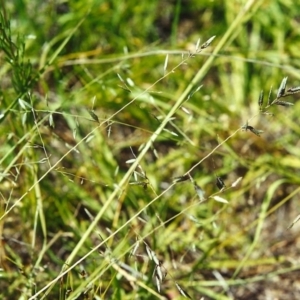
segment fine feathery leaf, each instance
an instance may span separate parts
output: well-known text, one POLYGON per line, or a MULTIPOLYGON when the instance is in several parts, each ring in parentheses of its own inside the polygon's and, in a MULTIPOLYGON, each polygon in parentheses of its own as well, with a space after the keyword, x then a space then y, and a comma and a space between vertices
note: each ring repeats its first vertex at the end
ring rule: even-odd
POLYGON ((221 177, 217 177, 216 182, 217 187, 221 190, 225 188, 226 186, 224 182, 221 177))
POLYGON ((93 119, 95 121, 99 123, 100 123, 99 120, 98 116, 97 116, 93 110, 90 110, 88 111, 90 115, 93 119))
POLYGON ((251 130, 250 131, 258 136, 261 136, 259 135, 263 133, 263 131, 261 130, 256 130, 254 127, 247 124, 245 125, 241 128, 245 131, 251 130))
POLYGON ((176 183, 186 181, 190 179, 188 175, 182 175, 184 176, 174 177, 173 179, 173 183, 176 183))
POLYGON ((272 87, 271 87, 269 92, 267 106, 270 106, 271 104, 271 99, 272 91, 272 87))
POLYGON ((248 129, 253 133, 258 136, 259 136, 264 132, 261 130, 257 130, 251 126, 248 126, 248 129))

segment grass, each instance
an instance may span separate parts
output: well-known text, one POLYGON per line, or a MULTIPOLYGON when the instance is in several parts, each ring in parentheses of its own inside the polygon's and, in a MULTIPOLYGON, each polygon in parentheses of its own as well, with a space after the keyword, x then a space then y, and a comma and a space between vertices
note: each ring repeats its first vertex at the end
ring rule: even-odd
POLYGON ((217 3, 179 0, 173 3, 158 1, 147 3, 108 1, 30 2, 20 1, 14 6, 7 4, 1 6, 1 145, 0 274, 3 299, 260 299, 274 297, 296 299, 300 293, 295 283, 300 266, 297 262, 297 232, 299 181, 298 137, 299 95, 299 36, 297 13, 298 5, 283 1, 246 1, 217 3))

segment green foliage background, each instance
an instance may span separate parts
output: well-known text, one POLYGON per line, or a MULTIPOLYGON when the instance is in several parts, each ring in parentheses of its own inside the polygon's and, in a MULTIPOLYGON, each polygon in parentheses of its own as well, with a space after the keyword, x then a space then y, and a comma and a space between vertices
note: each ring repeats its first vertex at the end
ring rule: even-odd
POLYGON ((293 283, 299 271, 297 238, 299 225, 287 229, 299 213, 299 96, 295 94, 283 100, 294 103, 293 107, 272 106, 259 114, 258 98, 261 90, 265 92, 265 101, 272 86, 271 99, 275 99, 282 79, 288 76, 288 88, 300 86, 300 43, 299 18, 300 4, 289 0, 259 1, 156 1, 26 1, 19 0, 1 3, 0 76, 1 80, 0 159, 1 166, 0 181, 1 202, 0 215, 0 289, 4 299, 203 299, 264 299, 268 294, 284 299, 281 295, 289 295, 289 299, 298 299, 300 291, 293 283), (128 181, 126 173, 164 120, 168 122, 141 160, 128 181), (193 89, 172 118, 166 117, 192 82, 193 89), (174 177, 182 176, 195 166, 190 179, 173 185, 174 177), (211 45, 199 53, 194 53, 199 38, 201 45, 214 36, 211 45), (245 123, 264 132, 260 137, 242 128, 245 123), (221 177, 228 188, 220 192, 216 185, 216 177, 221 177), (201 202, 197 194, 197 186, 205 192, 205 201, 201 202), (199 82, 193 82, 199 71, 204 73, 199 82), (221 43, 225 42, 217 53, 212 53, 221 43), (160 269, 164 278, 157 281, 160 269), (243 177, 236 187, 231 185, 243 177))

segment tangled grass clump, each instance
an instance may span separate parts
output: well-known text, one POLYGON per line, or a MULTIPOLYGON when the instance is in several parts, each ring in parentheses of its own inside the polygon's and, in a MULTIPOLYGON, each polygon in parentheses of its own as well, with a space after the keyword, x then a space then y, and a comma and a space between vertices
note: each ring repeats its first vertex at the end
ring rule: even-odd
MULTIPOLYGON (((101 3, 76 1, 60 4, 19 3, 14 7, 5 4, 0 15, 1 95, 0 256, 0 287, 5 299, 181 299, 259 299, 263 295, 288 291, 299 266, 293 259, 298 255, 289 245, 295 245, 300 208, 297 201, 299 190, 298 127, 299 104, 295 99, 300 91, 297 64, 291 60, 280 61, 283 48, 270 52, 268 47, 282 45, 285 32, 291 32, 294 41, 284 40, 287 53, 291 53, 300 40, 299 34, 277 7, 284 4, 275 0, 266 11, 262 1, 249 0, 239 7, 226 0, 222 8, 226 13, 220 13, 220 7, 212 2, 209 7, 191 0, 191 8, 185 8, 179 0, 176 5, 163 2, 165 15, 161 9, 162 2, 133 4, 105 1, 101 3), (207 41, 201 42, 198 31, 200 25, 207 41), (272 87, 265 98, 265 86, 276 86, 275 97, 272 87), (260 296, 256 291, 263 286, 269 289, 260 296), (41 13, 32 19, 32 8, 41 13), (169 26, 170 43, 164 40, 169 26), (192 25, 186 20, 185 14, 191 15, 192 25), (274 62, 274 53, 278 53, 278 64, 274 62), (272 22, 281 18, 287 22, 272 22), (223 16, 212 20, 211 16, 223 16), (198 40, 191 46, 190 40, 198 40), (167 12, 176 17, 169 18, 167 12)), ((288 17, 296 22, 298 17, 290 13, 288 17)))

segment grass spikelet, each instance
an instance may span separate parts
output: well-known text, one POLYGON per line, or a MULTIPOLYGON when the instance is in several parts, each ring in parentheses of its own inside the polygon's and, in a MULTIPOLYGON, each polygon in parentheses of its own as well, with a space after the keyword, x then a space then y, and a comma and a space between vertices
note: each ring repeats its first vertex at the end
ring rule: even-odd
POLYGON ((210 45, 215 38, 217 36, 212 36, 211 38, 207 40, 204 44, 201 45, 200 50, 205 49, 210 46, 210 45))
POLYGON ((175 284, 178 290, 183 297, 187 298, 192 299, 188 294, 187 292, 183 290, 177 282, 175 284))
POLYGON ((287 81, 288 77, 284 77, 282 81, 281 82, 280 86, 278 90, 277 97, 278 99, 282 97, 283 96, 284 96, 286 88, 287 81))
POLYGON ((293 106, 294 104, 290 102, 282 101, 276 101, 274 104, 281 106, 290 107, 288 106, 293 106))

